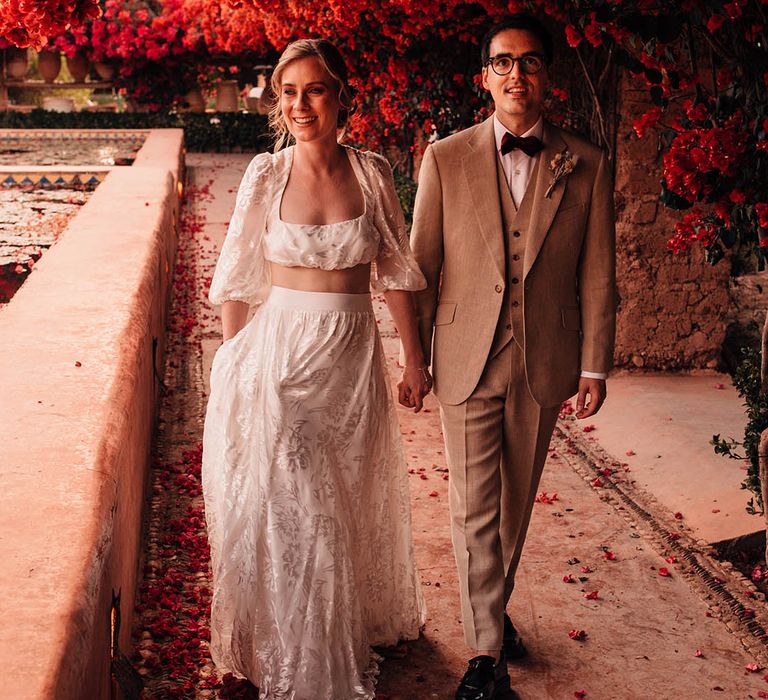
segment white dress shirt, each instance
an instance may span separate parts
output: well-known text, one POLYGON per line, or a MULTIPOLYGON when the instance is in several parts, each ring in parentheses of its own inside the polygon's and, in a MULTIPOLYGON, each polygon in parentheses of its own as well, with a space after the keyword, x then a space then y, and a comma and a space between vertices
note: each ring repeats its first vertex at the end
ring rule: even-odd
MULTIPOLYGON (((539 155, 531 157, 519 149, 512 150, 505 155, 501 154, 501 142, 508 130, 494 113, 494 130, 497 149, 515 206, 519 208, 528 186, 539 155)), ((534 136, 543 140, 543 117, 540 117, 536 123, 528 130, 522 134, 513 134, 522 137, 534 136)), ((590 372, 582 369, 581 377, 605 380, 607 376, 605 373, 590 372)))

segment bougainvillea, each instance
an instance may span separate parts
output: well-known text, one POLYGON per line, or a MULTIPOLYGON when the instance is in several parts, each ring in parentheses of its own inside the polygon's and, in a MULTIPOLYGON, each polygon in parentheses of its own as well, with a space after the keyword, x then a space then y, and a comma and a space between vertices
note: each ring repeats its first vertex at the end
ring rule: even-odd
POLYGON ((83 25, 87 20, 98 16, 100 12, 99 0, 0 0, 0 39, 20 47, 32 46, 38 48, 45 45, 47 38, 56 35, 71 26, 83 25))

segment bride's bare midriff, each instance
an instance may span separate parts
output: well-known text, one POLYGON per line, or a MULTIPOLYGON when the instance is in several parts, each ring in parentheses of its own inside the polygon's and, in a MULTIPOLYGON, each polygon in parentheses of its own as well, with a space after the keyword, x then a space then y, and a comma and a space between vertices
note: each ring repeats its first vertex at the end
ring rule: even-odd
POLYGON ((332 270, 324 270, 313 268, 289 267, 270 262, 271 272, 271 281, 273 285, 303 291, 360 294, 369 292, 370 264, 362 264, 348 269, 332 270))

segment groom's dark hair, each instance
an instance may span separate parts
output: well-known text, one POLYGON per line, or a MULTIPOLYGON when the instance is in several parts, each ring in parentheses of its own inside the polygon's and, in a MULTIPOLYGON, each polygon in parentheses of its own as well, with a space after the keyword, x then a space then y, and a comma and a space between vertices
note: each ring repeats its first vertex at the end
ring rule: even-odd
POLYGON ((550 66, 553 58, 553 42, 550 34, 542 22, 532 15, 525 13, 516 13, 505 18, 493 26, 484 37, 481 46, 481 58, 483 67, 490 57, 490 46, 493 39, 499 33, 508 29, 517 29, 531 32, 539 41, 543 47, 545 63, 550 66))

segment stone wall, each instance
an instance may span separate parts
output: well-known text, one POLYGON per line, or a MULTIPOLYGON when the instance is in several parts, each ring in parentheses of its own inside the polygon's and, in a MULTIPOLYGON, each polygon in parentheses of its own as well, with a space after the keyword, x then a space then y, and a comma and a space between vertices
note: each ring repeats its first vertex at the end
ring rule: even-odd
POLYGON ((617 367, 671 370, 714 368, 719 364, 722 346, 725 338, 729 306, 728 279, 730 269, 726 260, 713 267, 704 261, 702 249, 693 249, 690 254, 671 254, 665 246, 681 213, 666 208, 658 202, 662 161, 652 134, 641 140, 632 129, 633 121, 652 106, 646 90, 637 90, 632 80, 625 77, 621 85, 620 120, 617 133, 615 194, 617 215, 617 280, 620 299, 615 360, 617 367))

